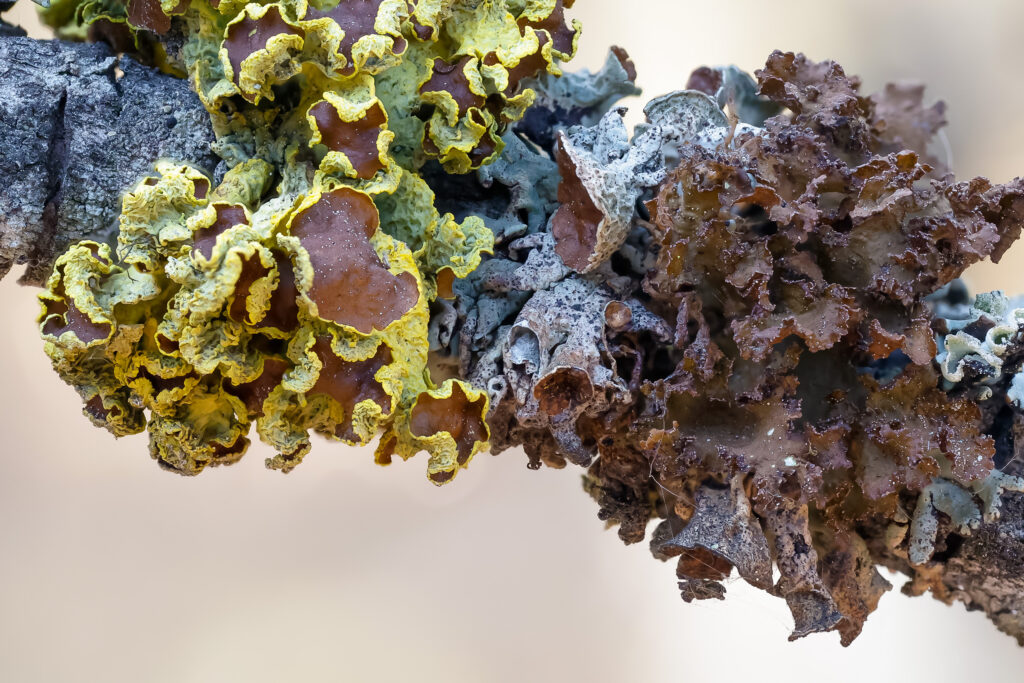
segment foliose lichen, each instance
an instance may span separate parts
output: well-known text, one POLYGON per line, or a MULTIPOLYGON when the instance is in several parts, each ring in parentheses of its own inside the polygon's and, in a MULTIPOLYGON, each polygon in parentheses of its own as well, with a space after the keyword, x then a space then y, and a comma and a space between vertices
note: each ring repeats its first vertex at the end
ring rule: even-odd
POLYGON ((446 0, 360 0, 242 3, 229 0, 86 0, 49 13, 57 22, 119 31, 167 71, 187 76, 210 115, 222 164, 215 176, 169 160, 124 194, 117 245, 80 242, 59 258, 42 297, 41 330, 55 368, 82 395, 89 418, 120 436, 149 429, 152 456, 163 466, 185 474, 237 460, 245 452, 251 427, 278 452, 267 465, 288 472, 309 452, 311 431, 352 444, 366 444, 382 432, 377 461, 429 451, 428 475, 437 483, 447 481, 488 443, 488 397, 467 383, 453 378, 435 386, 427 367, 429 307, 475 269, 494 243, 494 234, 477 215, 457 220, 435 209, 433 193, 418 172, 432 158, 448 172, 464 173, 498 157, 504 145, 501 134, 536 98, 526 82, 542 74, 560 75, 559 62, 574 55, 579 29, 565 22, 563 0, 453 2, 446 0))
POLYGON ((1002 256, 1024 226, 1024 182, 955 181, 933 139, 945 121, 943 105, 925 106, 921 87, 893 86, 867 98, 839 65, 776 51, 753 77, 734 67, 700 68, 685 89, 651 100, 631 136, 616 99, 636 93, 634 65, 617 47, 599 72, 556 78, 575 51, 579 26, 564 22, 569 0, 360 0, 241 3, 234 0, 69 0, 52 16, 142 54, 171 73, 187 76, 210 114, 223 164, 213 176, 179 162, 166 162, 124 195, 117 245, 80 242, 59 258, 42 299, 41 329, 57 371, 81 393, 88 417, 119 435, 149 429, 153 456, 164 466, 188 474, 242 457, 251 427, 278 452, 267 464, 287 472, 308 453, 310 431, 361 445, 379 434, 378 463, 428 450, 430 479, 445 483, 478 452, 524 446, 531 467, 585 466, 584 487, 627 544, 650 538, 654 556, 673 560, 684 600, 722 598, 730 572, 786 601, 795 619, 792 638, 829 630, 851 643, 889 585, 876 568, 883 563, 913 576, 906 589, 983 608, 1004 629, 1024 639, 1024 620, 997 593, 951 587, 942 565, 962 547, 998 546, 991 524, 1024 487, 1015 458, 1024 443, 1021 313, 997 293, 970 300, 951 283, 972 263, 1002 256))
MULTIPOLYGON (((1024 215, 1024 183, 954 182, 930 142, 943 122, 941 105, 925 107, 921 88, 893 87, 867 98, 837 64, 776 52, 754 80, 733 68, 697 70, 687 90, 654 99, 645 108, 647 121, 629 138, 615 109, 594 126, 557 131, 515 129, 525 139, 499 177, 505 193, 494 192, 494 177, 481 173, 477 189, 460 188, 459 215, 530 215, 464 283, 438 341, 457 361, 457 373, 490 393, 494 451, 522 444, 534 466, 587 465, 585 486, 626 543, 641 541, 652 517, 660 521, 650 548, 659 559, 675 558, 683 598, 722 598, 730 571, 786 600, 795 618, 793 638, 817 631, 839 630, 844 644, 853 640, 889 585, 875 568, 881 557, 901 558, 916 582, 944 593, 932 555, 997 514, 1002 492, 1021 489, 1016 477, 996 470, 1012 458, 1014 445, 990 408, 941 384, 930 294, 986 255, 997 260, 1019 232, 1024 215), (556 167, 542 150, 546 139, 557 140, 556 167), (558 170, 557 202, 549 188, 558 170)), ((978 358, 998 353, 982 341, 989 324, 971 347, 978 358)))

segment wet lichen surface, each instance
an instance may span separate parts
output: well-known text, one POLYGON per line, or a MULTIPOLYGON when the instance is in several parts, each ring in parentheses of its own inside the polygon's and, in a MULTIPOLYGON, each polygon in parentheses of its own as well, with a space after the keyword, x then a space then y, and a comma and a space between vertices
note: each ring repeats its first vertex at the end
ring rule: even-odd
POLYGON ((267 466, 289 472, 309 453, 311 432, 356 445, 378 439, 376 458, 381 465, 426 450, 430 480, 447 483, 481 451, 524 447, 530 467, 577 465, 600 514, 627 544, 649 539, 655 557, 675 560, 683 599, 722 598, 730 572, 786 600, 796 622, 792 637, 832 630, 851 643, 889 585, 875 567, 886 565, 913 577, 906 589, 984 609, 1003 630, 1024 639, 1024 541, 996 531, 1002 511, 1019 509, 1024 393, 1024 308, 995 293, 970 297, 956 279, 973 262, 1003 256, 1024 222, 1024 182, 956 181, 937 150, 944 106, 926 104, 922 87, 892 86, 867 97, 839 65, 776 51, 753 77, 733 67, 696 69, 684 89, 649 101, 645 122, 629 133, 617 100, 635 93, 636 70, 623 49, 613 48, 600 72, 561 73, 580 36, 563 0, 342 0, 338 3, 110 0, 77 4, 81 23, 121 27, 167 71, 188 77, 211 118, 221 163, 214 175, 169 159, 124 194, 117 243, 79 242, 58 258, 42 299, 40 328, 55 369, 81 394, 89 420, 119 435, 149 430, 151 455, 163 466, 187 475, 241 458, 253 431, 278 451, 267 466), (1000 585, 976 592, 964 587, 972 553, 1001 556, 1000 585))

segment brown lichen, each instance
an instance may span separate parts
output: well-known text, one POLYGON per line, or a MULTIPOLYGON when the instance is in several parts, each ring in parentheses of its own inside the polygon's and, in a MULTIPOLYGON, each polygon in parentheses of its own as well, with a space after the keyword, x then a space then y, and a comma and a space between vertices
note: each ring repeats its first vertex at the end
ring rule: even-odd
POLYGON ((408 273, 393 274, 375 252, 370 239, 378 231, 379 221, 377 210, 369 196, 354 190, 344 188, 322 195, 318 201, 296 215, 291 223, 290 234, 298 238, 309 255, 314 278, 307 295, 316 305, 319 316, 367 334, 375 329, 382 330, 412 308, 419 296, 416 278, 408 273))
POLYGON ((558 205, 547 209, 548 231, 514 240, 481 272, 460 341, 461 367, 491 392, 495 449, 522 444, 533 466, 589 465, 585 486, 626 543, 640 541, 651 516, 663 518, 651 545, 658 557, 675 557, 683 599, 722 598, 730 571, 786 600, 795 618, 794 638, 818 631, 837 631, 848 645, 889 586, 875 570, 880 531, 902 523, 904 534, 885 531, 888 550, 924 566, 948 532, 941 515, 959 505, 954 533, 978 527, 988 479, 1009 439, 993 433, 994 406, 981 411, 973 399, 948 394, 933 363, 936 347, 927 296, 985 256, 997 257, 1020 231, 1024 183, 954 182, 927 149, 941 122, 942 106, 923 107, 919 89, 893 87, 874 99, 859 95, 857 81, 832 62, 814 63, 800 55, 775 53, 759 76, 760 96, 732 69, 700 70, 691 82, 703 92, 674 93, 647 105, 648 123, 625 147, 610 114, 595 128, 563 131, 555 154, 560 174, 558 205), (646 182, 657 187, 642 209, 610 207, 646 182), (606 250, 597 248, 599 226, 614 216, 624 227, 606 250), (730 121, 724 110, 743 113, 783 112, 755 123, 730 121), (916 526, 901 512, 923 499, 916 526), (779 568, 780 580, 772 586, 771 564, 779 568), (552 250, 566 268, 551 266, 552 250), (652 157, 664 176, 649 172, 652 157))
POLYGON ((454 384, 451 394, 448 398, 440 398, 425 394, 421 394, 412 410, 410 421, 411 431, 414 436, 425 437, 441 432, 451 435, 457 446, 459 466, 467 463, 477 442, 486 442, 488 433, 483 417, 485 401, 482 397, 474 401, 468 397, 460 384, 454 384))
POLYGON ((370 178, 378 171, 384 168, 378 143, 380 135, 386 122, 386 114, 378 102, 372 105, 362 117, 352 122, 343 121, 339 116, 337 110, 328 101, 322 101, 313 106, 310 111, 319 130, 322 143, 330 150, 343 153, 353 166, 357 178, 365 179, 370 178))

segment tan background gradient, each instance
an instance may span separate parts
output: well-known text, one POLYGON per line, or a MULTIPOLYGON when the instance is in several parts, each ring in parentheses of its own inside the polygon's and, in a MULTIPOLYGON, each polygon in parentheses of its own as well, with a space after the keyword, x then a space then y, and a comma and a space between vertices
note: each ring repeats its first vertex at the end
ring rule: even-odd
MULTIPOLYGON (((262 469, 267 449, 256 446, 241 463, 186 480, 159 470, 147 455, 145 436, 116 440, 86 422, 75 394, 51 372, 36 334, 34 292, 7 279, 1 284, 0 401, 0 682, 444 681, 449 682, 591 681, 595 683, 730 680, 787 681, 1021 681, 1024 653, 979 615, 926 598, 907 599, 896 590, 884 597, 859 640, 845 650, 831 634, 786 643, 791 622, 784 604, 731 581, 727 601, 686 605, 678 598, 671 565, 653 561, 643 545, 626 548, 596 518, 596 506, 580 491, 578 470, 528 472, 522 453, 480 457, 448 487, 430 485, 419 458, 385 468, 373 466, 371 452, 318 441, 306 462, 288 477, 262 469)), ((962 176, 984 174, 1000 182, 1024 170, 1024 44, 1019 37, 1024 8, 1019 2, 864 0, 838 3, 729 1, 695 3, 666 0, 579 0, 573 14, 586 25, 577 66, 599 67, 608 44, 621 44, 633 55, 648 96, 681 87, 694 66, 732 62, 754 70, 774 47, 837 59, 874 91, 891 79, 921 79, 947 103, 955 171, 962 176)), ((970 273, 975 286, 1021 291, 1018 262, 1024 262, 1024 247, 1017 247, 997 269, 986 263, 970 273)), ((33 18, 23 0, 12 16, 33 18)))

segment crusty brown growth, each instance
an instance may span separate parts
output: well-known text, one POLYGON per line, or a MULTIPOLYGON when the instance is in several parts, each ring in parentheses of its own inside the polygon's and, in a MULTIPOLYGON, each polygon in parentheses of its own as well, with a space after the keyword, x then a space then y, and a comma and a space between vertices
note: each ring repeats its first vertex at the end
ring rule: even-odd
POLYGON ((232 68, 234 83, 238 85, 242 62, 250 55, 267 47, 268 40, 276 35, 303 35, 303 31, 290 25, 285 21, 276 5, 270 5, 262 17, 255 19, 245 16, 241 21, 231 25, 228 29, 223 45, 227 52, 232 68))
MULTIPOLYGON (((435 398, 426 393, 420 395, 411 413, 410 421, 412 434, 416 436, 427 437, 439 432, 447 432, 456 441, 459 465, 464 465, 470 457, 475 443, 487 441, 487 429, 483 417, 485 398, 481 397, 475 401, 471 401, 459 383, 453 383, 451 396, 447 398, 435 398)), ((436 481, 444 481, 435 476, 431 477, 436 481)))
POLYGON ((379 218, 376 207, 368 195, 348 188, 343 188, 321 196, 320 200, 296 216, 292 223, 291 234, 299 238, 309 254, 314 274, 309 296, 316 304, 321 317, 368 334, 374 329, 381 330, 411 309, 418 299, 418 288, 415 277, 411 273, 391 274, 370 243, 370 237, 378 230, 379 218))
POLYGON ((218 236, 228 229, 236 225, 248 223, 244 210, 241 205, 215 203, 216 219, 211 226, 197 230, 193 237, 193 247, 203 255, 206 259, 210 259, 218 236))
POLYGON ((816 63, 799 54, 776 51, 769 56, 765 68, 756 72, 762 94, 791 110, 795 114, 794 123, 807 126, 816 132, 825 135, 841 147, 855 146, 864 142, 863 136, 867 125, 866 117, 870 111, 868 100, 857 95, 861 80, 856 77, 847 77, 842 67, 832 61, 816 63))
POLYGON ((552 219, 551 231, 555 239, 555 250, 568 267, 578 270, 585 269, 595 248, 597 236, 597 226, 604 217, 578 176, 574 162, 565 151, 560 140, 556 152, 556 156, 561 180, 558 186, 557 197, 560 204, 552 219))
POLYGON ((344 409, 345 421, 337 426, 335 433, 339 438, 355 439, 351 421, 355 406, 365 400, 375 401, 385 414, 391 411, 391 399, 383 387, 375 378, 377 371, 392 361, 392 350, 382 343, 373 357, 365 360, 355 361, 346 361, 338 357, 331 347, 331 338, 327 336, 318 336, 312 350, 323 365, 315 384, 307 394, 314 395, 319 394, 329 396, 344 409))
POLYGON ((384 167, 381 161, 378 139, 386 121, 386 116, 383 108, 378 102, 370 107, 362 118, 352 122, 342 121, 335 107, 326 101, 321 101, 309 109, 321 134, 322 143, 330 150, 344 153, 355 169, 358 178, 368 179, 384 167))
MULTIPOLYGON (((338 47, 338 52, 347 59, 345 66, 339 71, 346 75, 354 73, 355 67, 352 56, 352 48, 359 39, 365 36, 376 34, 375 23, 382 0, 340 0, 335 7, 325 10, 319 10, 313 7, 308 10, 305 19, 309 20, 327 17, 335 21, 345 34, 338 47)), ((397 37, 394 52, 399 53, 405 49, 405 40, 397 37)))
MULTIPOLYGON (((888 147, 887 151, 896 152, 905 149, 917 150, 923 153, 928 149, 929 143, 946 123, 945 114, 945 104, 940 101, 926 108, 924 104, 924 88, 923 84, 889 83, 882 92, 871 96, 870 100, 874 108, 873 130, 880 140, 888 147)), ((938 161, 929 157, 928 162, 935 165, 938 161)))
POLYGON ((453 64, 448 62, 441 58, 435 58, 433 63, 431 77, 419 89, 420 93, 447 91, 457 103, 460 115, 464 114, 471 108, 481 108, 484 104, 485 100, 483 96, 477 94, 470 89, 469 82, 464 69, 473 57, 463 56, 453 64))
MULTIPOLYGON (((993 190, 987 182, 954 183, 920 160, 939 124, 940 108, 924 109, 915 90, 896 105, 894 91, 875 101, 858 95, 858 81, 832 62, 814 63, 799 55, 774 53, 758 76, 761 92, 793 113, 767 120, 763 134, 740 134, 729 148, 682 147, 679 162, 649 206, 660 250, 643 286, 658 307, 675 312, 676 339, 681 358, 668 378, 649 383, 652 430, 645 446, 662 493, 688 500, 695 472, 722 480, 744 472, 755 511, 772 534, 782 580, 773 590, 787 599, 796 621, 795 638, 819 630, 839 630, 846 644, 855 637, 886 585, 865 560, 867 548, 858 525, 880 523, 898 511, 900 496, 914 496, 941 475, 968 487, 991 470, 996 450, 976 405, 941 392, 932 360, 935 348, 923 297, 996 249, 1005 233, 1015 231, 1016 210, 985 211, 997 193, 999 206, 1011 207, 1023 189, 1019 182, 993 190), (812 541, 815 515, 821 516, 829 530, 812 541), (876 114, 874 102, 889 102, 876 114)), ((688 575, 682 562, 685 595, 716 596, 703 575, 688 575)), ((717 90, 710 73, 692 83, 703 91, 717 90)))

